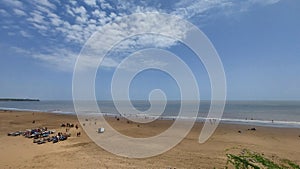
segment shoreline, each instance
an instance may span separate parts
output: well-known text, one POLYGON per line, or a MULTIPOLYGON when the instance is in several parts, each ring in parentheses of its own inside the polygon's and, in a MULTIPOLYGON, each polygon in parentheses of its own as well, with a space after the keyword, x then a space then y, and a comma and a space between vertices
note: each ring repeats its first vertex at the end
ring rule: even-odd
MULTIPOLYGON (((244 125, 248 125, 264 127, 279 128, 291 128, 300 129, 300 122, 296 121, 289 121, 267 120, 247 119, 233 119, 223 118, 220 120, 220 124, 227 124, 244 125)), ((27 112, 33 112, 48 113, 57 114, 68 115, 72 115, 76 116, 78 115, 74 112, 66 112, 58 110, 49 111, 45 111, 28 109, 8 108, 0 107, 0 111, 6 111, 27 112)), ((163 117, 158 117, 159 120, 168 120, 172 121, 177 118, 173 116, 165 116, 163 117)), ((195 123, 204 123, 207 118, 203 117, 197 117, 195 123)), ((107 113, 103 113, 102 117, 103 116, 106 116, 111 117, 120 116, 120 114, 107 113)), ((191 120, 184 117, 182 117, 182 120, 191 120)), ((140 116, 142 117, 137 117, 140 118, 144 118, 147 116, 140 116)), ((156 117, 151 117, 151 116, 147 118, 158 118, 156 117)))

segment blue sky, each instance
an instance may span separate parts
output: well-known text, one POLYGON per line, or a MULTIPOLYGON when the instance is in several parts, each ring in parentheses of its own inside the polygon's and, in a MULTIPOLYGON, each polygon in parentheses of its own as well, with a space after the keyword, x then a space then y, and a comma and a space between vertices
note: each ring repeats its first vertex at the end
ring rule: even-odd
MULTIPOLYGON (((0 4, 0 48, 1 52, 0 59, 0 97, 39 98, 44 100, 53 99, 72 99, 72 76, 76 59, 82 47, 92 34, 107 24, 125 15, 140 12, 161 12, 175 15, 187 20, 199 27, 208 37, 214 45, 223 63, 227 81, 227 98, 231 100, 300 100, 300 19, 300 1, 294 0, 247 0, 243 1, 221 0, 208 1, 200 0, 195 2, 191 0, 159 1, 118 1, 96 0, 74 1, 68 2, 56 0, 34 0, 30 1, 2 0, 0 4)), ((149 70, 135 78, 130 89, 130 95, 135 99, 141 99, 148 98, 149 91, 158 88, 162 89, 170 99, 176 99, 179 95, 178 87, 172 78, 161 72, 149 70)), ((176 45, 166 48, 183 59, 193 71, 199 84, 201 99, 210 99, 210 86, 208 77, 202 64, 196 60, 194 55, 181 45, 176 45)), ((99 69, 96 84, 97 98, 102 99, 110 99, 110 81, 117 55, 112 55, 104 65, 99 69)))

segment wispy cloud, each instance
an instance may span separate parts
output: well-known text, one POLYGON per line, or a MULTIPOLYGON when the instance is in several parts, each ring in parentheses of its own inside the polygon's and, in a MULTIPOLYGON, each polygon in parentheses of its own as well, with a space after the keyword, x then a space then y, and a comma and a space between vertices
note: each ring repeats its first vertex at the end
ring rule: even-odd
POLYGON ((17 53, 24 55, 30 55, 31 54, 30 50, 28 50, 18 47, 13 46, 9 48, 11 49, 9 50, 11 50, 17 53))
POLYGON ((34 5, 43 6, 47 8, 55 10, 56 8, 56 4, 55 6, 52 2, 51 4, 48 0, 33 0, 30 2, 34 5))
POLYGON ((281 0, 249 0, 249 3, 263 5, 268 5, 277 3, 281 0))
MULTIPOLYGON (((86 66, 91 67, 97 67, 98 63, 97 61, 99 56, 104 56, 108 51, 109 53, 108 57, 110 58, 109 63, 120 63, 122 59, 126 57, 129 53, 135 52, 135 50, 152 47, 159 48, 167 48, 176 44, 178 39, 183 39, 187 30, 189 30, 188 26, 184 24, 178 24, 178 18, 171 19, 157 15, 154 13, 146 15, 147 14, 140 13, 128 18, 123 19, 122 22, 118 22, 110 23, 102 27, 102 29, 93 36, 85 46, 85 50, 82 54, 86 58, 88 58, 84 60, 86 66), (113 46, 118 42, 122 41, 123 42, 116 45, 118 46, 113 46), (138 35, 144 32, 148 34, 138 35), (115 47, 110 51, 108 50, 112 47, 115 47), (152 20, 150 23, 148 19, 152 20), (156 34, 162 34, 159 36, 156 34)), ((152 66, 166 64, 164 63, 151 61, 152 66)), ((102 66, 111 65, 113 64, 106 64, 107 60, 104 60, 102 66)), ((129 64, 127 68, 122 66, 122 69, 131 69, 130 65, 129 64)), ((138 61, 135 65, 141 64, 138 61)))
POLYGON ((27 14, 22 10, 18 9, 14 8, 16 9, 13 9, 14 13, 19 16, 26 16, 27 14))
POLYGON ((171 13, 177 15, 187 19, 196 16, 200 17, 207 16, 207 12, 210 10, 218 8, 221 12, 225 8, 231 7, 233 4, 233 3, 227 0, 216 0, 206 1, 202 0, 198 1, 187 0, 183 0, 178 2, 175 4, 175 10, 171 13))
POLYGON ((58 48, 53 48, 51 52, 45 53, 40 53, 36 52, 31 54, 31 56, 35 58, 44 61, 50 68, 54 68, 51 66, 55 66, 55 70, 56 69, 64 71, 69 71, 73 70, 76 60, 78 53, 72 52, 71 50, 58 48))
MULTIPOLYGON (((234 10, 241 11, 246 11, 254 5, 261 5, 261 6, 273 4, 279 2, 279 0, 248 0, 244 1, 222 0, 210 0, 212 1, 202 0, 197 1, 189 0, 178 0, 173 2, 168 5, 162 5, 160 1, 146 2, 148 1, 121 1, 93 0, 84 0, 83 2, 71 1, 59 1, 37 0, 25 2, 17 0, 3 0, 0 3, 8 7, 14 13, 8 14, 6 9, 0 9, 0 15, 8 17, 7 20, 14 20, 8 16, 22 18, 22 24, 21 28, 16 28, 12 27, 18 23, 4 24, 1 25, 2 28, 14 28, 10 33, 13 36, 17 36, 16 31, 20 35, 27 38, 32 38, 31 32, 38 33, 44 38, 48 38, 57 42, 51 44, 52 50, 47 52, 38 51, 30 54, 35 58, 41 60, 46 63, 58 67, 63 70, 72 70, 79 50, 94 32, 105 28, 108 32, 102 36, 105 41, 98 42, 94 44, 98 46, 104 46, 109 42, 118 40, 127 35, 120 32, 124 30, 131 33, 139 32, 142 29, 151 31, 154 28, 162 32, 167 32, 180 39, 184 37, 184 28, 176 23, 169 22, 157 19, 150 23, 142 22, 138 19, 129 22, 135 22, 140 25, 136 27, 127 27, 126 23, 121 23, 107 24, 113 21, 118 21, 122 16, 138 12, 161 12, 175 15, 193 22, 193 18, 206 18, 210 15, 214 15, 213 11, 218 11, 221 13, 227 13, 234 10), (63 49, 55 45, 56 43, 65 44, 63 49)), ((176 44, 175 40, 164 38, 155 38, 149 35, 145 35, 134 39, 126 39, 117 50, 123 50, 143 46, 169 47, 176 44)), ((118 57, 112 57, 102 64, 107 67, 114 66, 119 62, 118 57)), ((91 57, 90 61, 87 60, 88 65, 92 65, 94 61, 91 57)))
POLYGON ((2 9, 0 9, 0 15, 3 16, 9 16, 9 14, 6 10, 2 9))
POLYGON ((96 0, 85 0, 84 2, 88 5, 90 6, 97 7, 97 5, 96 0))
POLYGON ((17 0, 2 0, 2 3, 8 6, 15 8, 23 8, 23 3, 21 1, 17 0))
POLYGON ((28 38, 33 36, 27 32, 22 30, 21 32, 20 30, 20 34, 24 37, 27 37, 28 38))

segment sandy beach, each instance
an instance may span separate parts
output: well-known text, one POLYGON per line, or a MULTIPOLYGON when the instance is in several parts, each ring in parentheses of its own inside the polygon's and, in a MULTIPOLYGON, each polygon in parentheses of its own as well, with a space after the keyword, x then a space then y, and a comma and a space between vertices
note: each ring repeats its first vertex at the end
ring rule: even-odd
MULTIPOLYGON (((49 129, 54 129, 58 132, 65 132, 65 128, 59 127, 63 123, 68 123, 79 124, 76 116, 50 113, 27 112, 7 111, 1 110, 0 115, 0 168, 3 169, 9 168, 13 169, 18 168, 108 168, 199 168, 225 168, 227 159, 226 153, 238 153, 243 149, 248 149, 263 154, 271 159, 282 158, 286 158, 300 164, 300 129, 261 127, 255 126, 256 130, 254 131, 248 129, 254 126, 226 124, 221 124, 211 138, 203 144, 198 143, 199 133, 202 127, 202 123, 196 123, 191 131, 186 138, 175 147, 163 154, 154 157, 143 159, 132 159, 117 156, 106 151, 99 147, 88 137, 80 126, 78 130, 74 128, 70 128, 71 137, 66 140, 54 144, 50 142, 41 145, 33 144, 33 140, 20 136, 7 136, 8 132, 16 131, 40 127, 46 127, 49 129), (76 132, 81 132, 81 137, 76 136, 76 132)), ((136 123, 129 123, 124 119, 117 120, 112 117, 107 119, 111 125, 119 131, 127 135, 137 137, 147 137, 160 132, 167 128, 173 121, 162 120, 147 124, 142 124, 138 127, 136 123)))

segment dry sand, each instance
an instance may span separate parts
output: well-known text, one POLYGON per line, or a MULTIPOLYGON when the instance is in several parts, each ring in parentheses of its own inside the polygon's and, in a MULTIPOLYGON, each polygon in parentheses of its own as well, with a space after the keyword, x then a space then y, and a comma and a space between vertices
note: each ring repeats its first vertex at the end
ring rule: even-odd
MULTIPOLYGON (((46 113, 6 111, 0 111, 0 169, 10 168, 14 169, 19 168, 84 168, 182 168, 223 168, 226 164, 226 153, 238 153, 244 148, 250 149, 259 153, 264 153, 266 157, 275 158, 287 158, 300 164, 300 129, 257 127, 255 132, 246 130, 254 126, 239 125, 221 124, 211 138, 203 144, 198 143, 199 133, 202 127, 202 123, 197 123, 185 139, 172 149, 165 153, 154 157, 143 159, 133 159, 120 157, 105 151, 90 140, 81 128, 77 130, 73 127, 70 131, 72 135, 68 140, 60 142, 56 144, 50 143, 39 145, 32 143, 32 140, 21 136, 12 137, 7 135, 8 132, 46 126, 49 129, 54 129, 57 131, 65 132, 65 128, 60 127, 60 123, 71 123, 78 124, 76 116, 46 113), (75 137, 78 131, 81 131, 81 137, 75 137), (241 133, 237 133, 240 129, 241 133), (31 122, 35 120, 34 124, 31 122)), ((172 122, 164 120, 138 126, 134 123, 127 124, 127 120, 123 119, 117 120, 113 118, 108 118, 110 124, 124 134, 137 137, 146 137, 160 132, 167 128, 172 122)))

